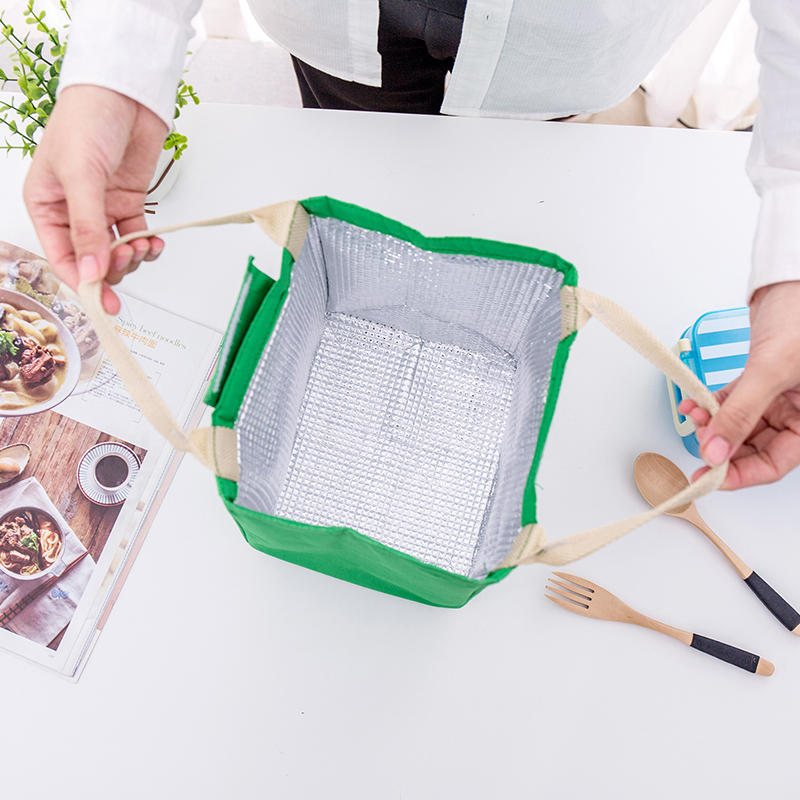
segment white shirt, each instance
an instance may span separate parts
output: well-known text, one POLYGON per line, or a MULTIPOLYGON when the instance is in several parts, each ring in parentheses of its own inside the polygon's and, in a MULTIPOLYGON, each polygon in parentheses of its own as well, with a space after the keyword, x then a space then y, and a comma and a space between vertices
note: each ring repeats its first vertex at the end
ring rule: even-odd
MULTIPOLYGON (((468 0, 459 52, 441 111, 448 114, 546 119, 609 108, 632 93, 708 0, 468 0)), ((763 285, 800 278, 800 0, 750 0, 759 29, 757 54, 761 63, 760 94, 762 108, 756 125, 747 170, 762 200, 754 250, 749 294, 763 285)), ((168 123, 172 120, 175 87, 182 70, 193 18, 202 0, 80 0, 76 5, 60 85, 93 84, 115 89, 148 107, 168 123)), ((273 40, 311 65, 343 79, 380 86, 381 64, 377 48, 378 0, 250 0, 253 14, 273 40)))

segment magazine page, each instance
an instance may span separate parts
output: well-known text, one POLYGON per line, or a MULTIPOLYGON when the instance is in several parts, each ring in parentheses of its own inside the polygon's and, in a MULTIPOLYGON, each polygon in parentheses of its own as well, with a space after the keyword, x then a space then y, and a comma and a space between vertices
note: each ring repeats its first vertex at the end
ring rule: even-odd
MULTIPOLYGON (((0 646, 69 675, 81 667, 98 631, 98 624, 129 566, 129 557, 139 549, 144 522, 177 464, 173 450, 151 427, 124 388, 73 293, 59 282, 40 257, 0 242, 0 646)), ((208 378, 220 339, 218 332, 136 298, 120 295, 122 306, 115 327, 182 425, 197 419, 203 387, 208 378)))

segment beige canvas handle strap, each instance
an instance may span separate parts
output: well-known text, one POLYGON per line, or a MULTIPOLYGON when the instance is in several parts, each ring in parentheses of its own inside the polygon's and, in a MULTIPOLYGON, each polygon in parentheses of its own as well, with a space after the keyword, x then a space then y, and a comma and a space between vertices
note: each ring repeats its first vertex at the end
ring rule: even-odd
MULTIPOLYGON (((234 480, 238 478, 235 434, 232 430, 216 428, 198 430, 186 435, 136 360, 117 334, 114 323, 102 307, 102 284, 98 282, 79 286, 79 295, 104 349, 134 400, 150 423, 179 450, 192 453, 218 475, 234 480)), ((562 332, 565 336, 578 329, 593 316, 657 367, 680 387, 686 397, 691 397, 713 415, 719 408, 716 399, 682 362, 634 317, 608 298, 577 287, 563 287, 562 292, 562 332)), ((542 527, 538 524, 524 526, 503 566, 511 566, 536 562, 557 565, 565 564, 595 551, 662 513, 691 501, 719 487, 727 471, 727 462, 705 474, 702 478, 668 501, 643 513, 547 544, 542 527)), ((235 214, 126 235, 117 240, 111 248, 134 239, 196 227, 255 222, 278 244, 286 248, 297 258, 307 235, 309 217, 297 202, 287 202, 235 214)))
MULTIPOLYGON (((128 391, 148 421, 178 450, 191 453, 220 476, 234 480, 238 479, 233 432, 218 428, 198 430, 188 435, 181 427, 139 364, 117 333, 114 321, 105 311, 102 304, 102 282, 82 283, 78 288, 79 297, 107 356, 117 371, 128 391)), ((277 244, 289 250, 297 258, 307 235, 309 221, 308 214, 298 202, 288 201, 240 213, 189 223, 134 233, 121 237, 112 244, 112 248, 129 241, 147 236, 154 236, 189 228, 214 226, 234 223, 245 224, 255 222, 277 244)))
POLYGON ((300 251, 305 240, 309 224, 309 217, 302 205, 295 201, 285 201, 255 209, 207 219, 167 226, 151 230, 130 233, 115 240, 111 246, 112 250, 120 245, 139 238, 157 236, 182 230, 231 224, 243 224, 256 223, 277 244, 288 249, 295 259, 299 256, 300 251))
MULTIPOLYGON (((563 333, 566 335, 578 329, 593 316, 678 385, 685 396, 692 398, 713 415, 719 408, 717 400, 704 384, 690 371, 676 355, 665 346, 631 314, 608 298, 578 287, 564 287, 562 291, 563 333)), ((660 505, 622 520, 584 531, 548 544, 543 527, 537 523, 522 528, 503 567, 534 563, 560 566, 590 554, 664 513, 694 500, 720 487, 725 478, 728 466, 727 462, 708 471, 700 479, 660 505)))

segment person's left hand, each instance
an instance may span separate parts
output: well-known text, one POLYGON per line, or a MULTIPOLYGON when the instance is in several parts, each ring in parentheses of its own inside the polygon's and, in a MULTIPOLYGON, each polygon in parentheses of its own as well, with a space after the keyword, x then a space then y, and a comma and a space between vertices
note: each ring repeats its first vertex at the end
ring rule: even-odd
POLYGON ((104 280, 103 299, 105 310, 115 315, 119 310, 119 299, 110 287, 139 266, 140 262, 156 259, 165 243, 157 237, 141 237, 110 252, 110 246, 116 233, 120 236, 145 229, 144 204, 147 189, 167 132, 166 124, 153 112, 127 96, 103 87, 91 85, 74 85, 64 89, 55 105, 33 159, 24 187, 24 199, 45 254, 57 276, 75 291, 80 281, 104 280))
MULTIPOLYGON (((730 458, 730 467, 722 489, 735 489, 776 481, 800 465, 800 281, 790 281, 762 287, 754 293, 750 306, 751 326, 751 343, 749 359, 742 375, 716 394, 721 408, 713 418, 693 401, 687 398, 679 406, 680 412, 692 419, 695 424, 702 455, 707 464, 718 465, 730 458)), ((704 467, 694 473, 693 480, 709 469, 704 467)))

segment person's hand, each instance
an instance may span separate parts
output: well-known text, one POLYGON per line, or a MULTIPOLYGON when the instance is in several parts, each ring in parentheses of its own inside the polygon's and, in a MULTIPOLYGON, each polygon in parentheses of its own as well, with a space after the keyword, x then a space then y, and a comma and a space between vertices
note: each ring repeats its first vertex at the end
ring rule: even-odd
MULTIPOLYGON (((774 482, 800 464, 800 281, 790 281, 762 287, 754 294, 750 304, 751 342, 749 360, 742 375, 716 395, 722 406, 714 417, 691 400, 684 400, 678 409, 694 421, 703 458, 708 464, 717 465, 731 457, 730 467, 722 489, 733 489, 774 482)), ((708 470, 707 466, 697 471, 693 479, 708 470)))
POLYGON ((95 86, 77 85, 65 89, 60 95, 38 146, 24 186, 24 199, 46 256, 58 276, 74 290, 80 281, 104 280, 103 299, 106 310, 115 314, 119 309, 119 300, 109 286, 138 267, 142 260, 153 260, 163 251, 163 241, 155 237, 143 238, 110 251, 114 226, 120 235, 145 229, 144 201, 167 131, 165 124, 151 111, 130 98, 111 90, 95 86))

